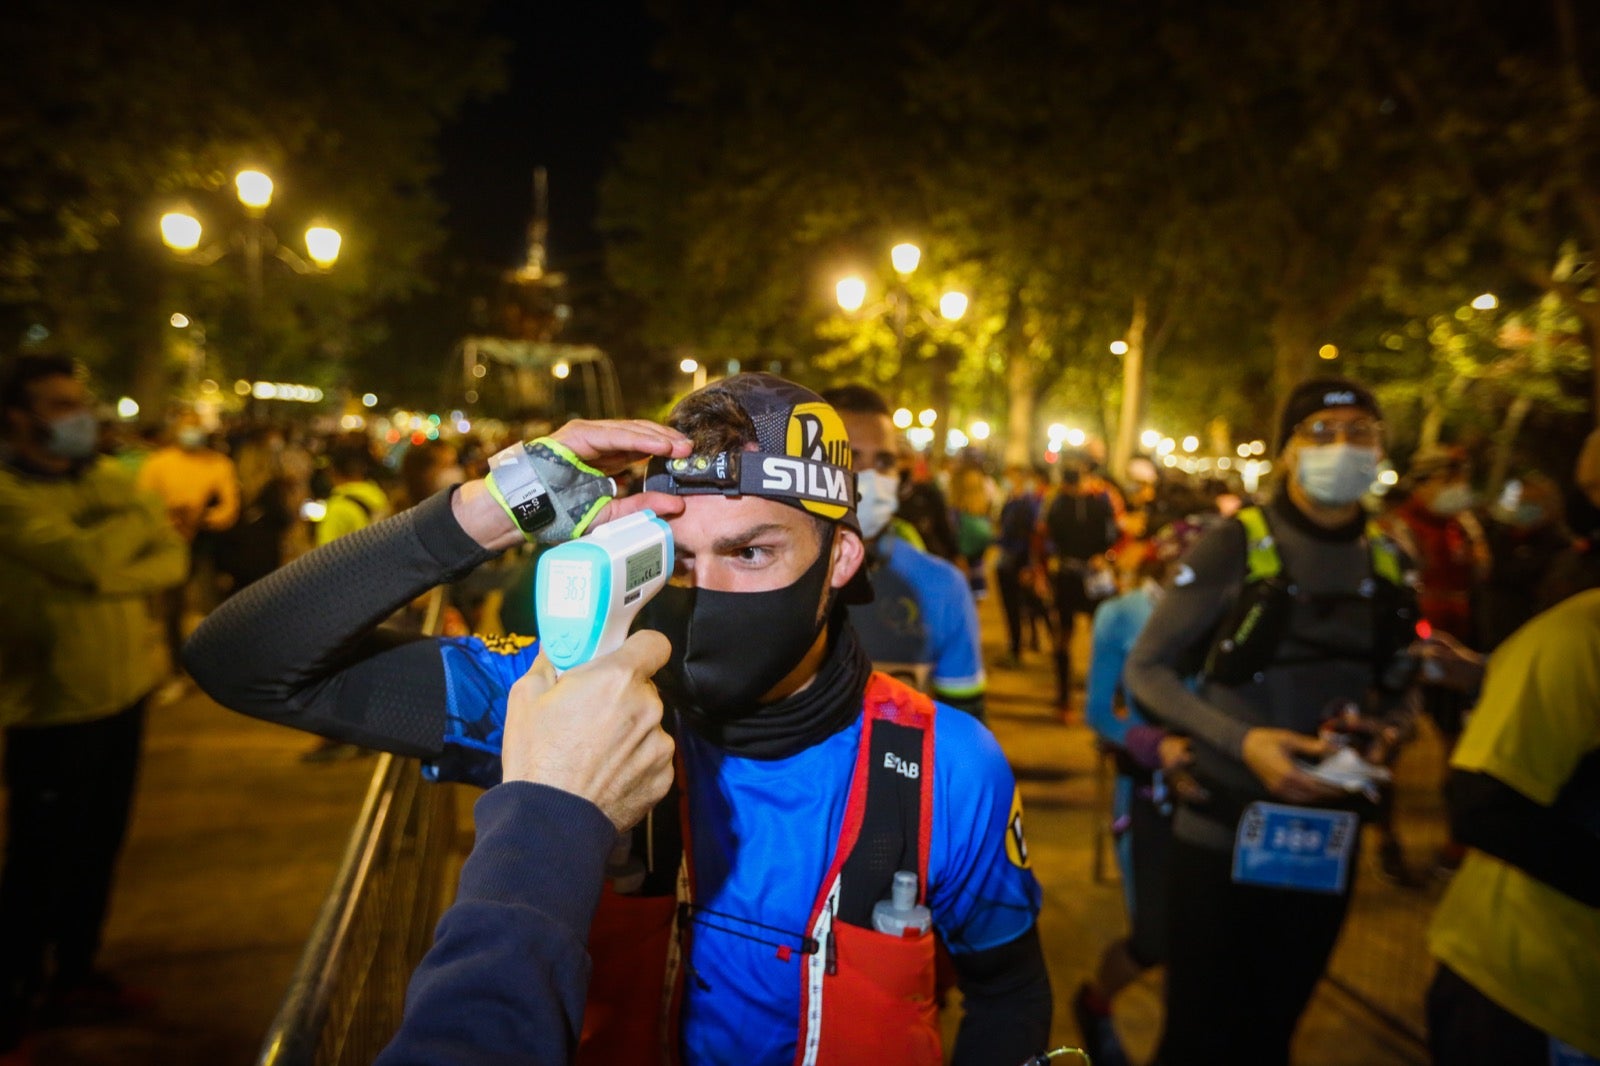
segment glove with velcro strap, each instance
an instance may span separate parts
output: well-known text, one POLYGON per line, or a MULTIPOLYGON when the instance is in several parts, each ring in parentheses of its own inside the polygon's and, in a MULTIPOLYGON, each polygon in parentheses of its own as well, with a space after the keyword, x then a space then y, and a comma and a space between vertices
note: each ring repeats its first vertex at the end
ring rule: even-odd
POLYGON ((616 496, 616 485, 610 477, 587 464, 564 445, 547 436, 512 445, 491 457, 486 483, 493 498, 529 540, 552 544, 581 536, 604 507, 616 496))

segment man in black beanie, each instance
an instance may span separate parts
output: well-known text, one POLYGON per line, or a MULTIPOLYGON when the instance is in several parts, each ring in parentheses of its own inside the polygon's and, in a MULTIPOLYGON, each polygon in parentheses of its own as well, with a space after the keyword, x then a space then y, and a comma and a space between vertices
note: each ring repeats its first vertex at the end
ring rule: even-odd
POLYGON ((1361 506, 1384 455, 1382 414, 1370 391, 1356 382, 1320 378, 1297 386, 1280 414, 1277 459, 1282 484, 1266 505, 1246 508, 1209 532, 1188 552, 1127 661, 1123 682, 1151 719, 1192 739, 1195 776, 1210 794, 1206 800, 1181 799, 1175 816, 1169 942, 1165 1026, 1158 1059, 1166 1066, 1227 1061, 1256 1064, 1287 1063, 1293 1031, 1333 948, 1347 909, 1361 820, 1375 813, 1360 793, 1377 796, 1384 763, 1395 747, 1416 614, 1407 561, 1361 506), (1318 763, 1335 752, 1334 732, 1349 745, 1354 777, 1336 777, 1318 763), (1199 652, 1205 652, 1198 685, 1191 686, 1199 652))

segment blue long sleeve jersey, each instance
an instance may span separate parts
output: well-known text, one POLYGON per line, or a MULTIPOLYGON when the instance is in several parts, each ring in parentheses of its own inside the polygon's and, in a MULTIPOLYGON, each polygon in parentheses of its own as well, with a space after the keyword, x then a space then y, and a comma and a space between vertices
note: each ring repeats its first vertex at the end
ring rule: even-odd
POLYGON ((1155 602, 1149 586, 1140 586, 1103 603, 1095 614, 1092 633, 1092 650, 1086 689, 1085 719, 1091 729, 1105 741, 1124 747, 1128 730, 1134 726, 1149 723, 1131 702, 1127 700, 1127 715, 1120 717, 1115 713, 1114 698, 1123 683, 1123 670, 1134 644, 1154 610, 1155 602))
MULTIPOLYGON (((448 491, 417 507, 331 543, 239 592, 209 617, 185 647, 184 662, 201 686, 223 705, 261 718, 426 760, 446 778, 495 785, 508 693, 536 657, 537 643, 526 638, 438 640, 385 631, 381 622, 428 587, 457 578, 492 557, 454 521, 448 491)), ((859 712, 848 728, 788 758, 764 760, 736 756, 684 730, 677 737, 684 759, 698 906, 706 924, 693 929, 691 961, 701 977, 685 1005, 682 1028, 687 1062, 791 1062, 797 1037, 801 955, 781 960, 770 945, 750 937, 756 921, 781 931, 804 931, 838 836, 861 728, 859 712)), ((970 1001, 964 1037, 976 1010, 1001 1001, 1014 1008, 988 1012, 992 1030, 1014 1032, 1049 1014, 1049 997, 1034 929, 1041 891, 1027 863, 1014 777, 994 737, 975 719, 941 705, 936 714, 933 823, 928 890, 936 927, 962 963, 985 960, 1032 935, 1032 956, 1015 963, 1038 978, 1044 994, 1017 1005, 1007 969, 970 1001)), ((582 926, 564 907, 564 923, 582 926)))
MULTIPOLYGON (((696 893, 690 964, 697 979, 687 983, 681 1030, 685 1060, 700 1063, 773 1063, 793 1061, 797 1041, 803 955, 776 951, 775 944, 798 946, 810 925, 811 908, 824 879, 840 832, 862 729, 859 716, 849 727, 787 758, 761 759, 736 756, 687 731, 678 736, 687 786, 696 893)), ((938 703, 935 724, 933 836, 929 853, 929 904, 936 929, 955 956, 979 952, 1011 942, 1032 928, 1041 904, 1041 891, 1027 863, 1016 782, 998 743, 987 728, 970 716, 938 703)), ((537 655, 537 643, 520 637, 486 641, 474 637, 443 640, 450 743, 498 753, 506 696, 537 655)))

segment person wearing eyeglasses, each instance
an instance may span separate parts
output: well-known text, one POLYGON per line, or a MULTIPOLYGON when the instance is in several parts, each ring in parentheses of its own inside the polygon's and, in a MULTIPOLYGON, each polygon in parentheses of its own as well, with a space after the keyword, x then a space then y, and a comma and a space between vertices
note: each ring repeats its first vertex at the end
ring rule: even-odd
POLYGON ((1277 466, 1282 481, 1265 505, 1246 507, 1205 534, 1186 554, 1127 659, 1125 688, 1154 722, 1191 739, 1193 774, 1207 796, 1180 797, 1173 825, 1165 1026, 1157 1059, 1167 1066, 1221 1062, 1287 1064, 1293 1032, 1332 950, 1348 909, 1361 823, 1376 816, 1382 800, 1382 769, 1405 734, 1404 695, 1411 678, 1416 609, 1410 562, 1362 506, 1384 456, 1383 416, 1370 390, 1352 380, 1320 379, 1299 384, 1280 413, 1277 466))

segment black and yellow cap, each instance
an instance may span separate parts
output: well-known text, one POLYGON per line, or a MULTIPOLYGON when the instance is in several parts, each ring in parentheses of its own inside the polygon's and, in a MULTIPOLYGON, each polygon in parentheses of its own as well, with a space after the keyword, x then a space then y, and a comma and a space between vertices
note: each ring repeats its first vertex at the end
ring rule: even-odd
POLYGON ((710 384, 705 389, 719 391, 736 402, 754 426, 756 449, 651 461, 644 489, 679 495, 720 494, 730 496, 751 495, 774 499, 860 532, 856 511, 856 487, 847 432, 838 412, 813 391, 788 380, 766 373, 742 373, 710 384))

